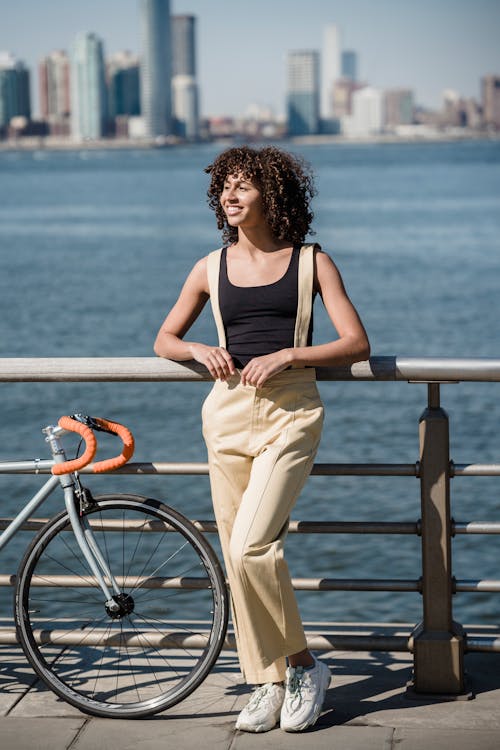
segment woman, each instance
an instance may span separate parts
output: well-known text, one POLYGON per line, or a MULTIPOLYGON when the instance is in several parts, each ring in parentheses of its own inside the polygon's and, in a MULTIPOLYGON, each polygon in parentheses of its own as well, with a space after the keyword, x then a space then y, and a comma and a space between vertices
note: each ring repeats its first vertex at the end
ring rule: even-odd
POLYGON ((206 170, 212 177, 208 195, 226 246, 199 260, 188 277, 178 299, 160 329, 154 346, 157 355, 179 361, 194 359, 207 367, 215 383, 203 406, 203 433, 207 446, 213 504, 230 587, 239 660, 245 680, 257 686, 237 720, 237 729, 254 732, 268 731, 278 723, 286 731, 301 731, 317 721, 331 677, 327 666, 309 652, 283 552, 290 513, 311 469, 321 434, 323 409, 316 385, 314 367, 345 365, 369 357, 369 343, 363 326, 346 293, 339 272, 329 256, 317 246, 303 244, 311 223, 310 201, 314 192, 312 178, 304 162, 272 146, 258 150, 243 147, 225 150, 206 170), (210 297, 219 337, 219 346, 183 340, 210 297), (312 303, 318 292, 339 338, 320 345, 312 345, 312 303))

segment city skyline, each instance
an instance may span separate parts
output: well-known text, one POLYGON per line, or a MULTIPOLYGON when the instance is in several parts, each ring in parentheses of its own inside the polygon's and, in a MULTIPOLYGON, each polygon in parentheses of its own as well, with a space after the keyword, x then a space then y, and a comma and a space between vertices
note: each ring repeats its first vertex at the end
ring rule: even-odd
MULTIPOLYGON (((418 4, 412 0, 352 0, 348 3, 310 0, 306 11, 299 0, 276 0, 271 4, 255 0, 250 7, 229 7, 221 0, 171 0, 171 14, 190 13, 198 18, 198 66, 202 114, 207 115, 240 115, 255 103, 272 107, 276 114, 283 114, 286 107, 286 57, 289 51, 300 49, 322 50, 324 27, 335 23, 340 29, 343 49, 356 50, 359 62, 359 79, 381 88, 405 87, 414 89, 416 104, 434 108, 440 107, 443 89, 456 89, 462 96, 480 98, 480 76, 500 71, 500 47, 497 40, 500 27, 500 4, 495 0, 421 0, 418 4), (286 30, 280 23, 286 16, 286 30)), ((39 60, 55 49, 70 50, 77 32, 88 31, 96 33, 104 42, 106 57, 125 49, 140 54, 139 0, 106 0, 105 4, 90 0, 83 7, 74 0, 56 0, 44 5, 31 0, 19 0, 2 8, 2 24, 0 30, 0 50, 8 50, 25 62, 32 72, 32 92, 35 114, 39 113, 36 71, 39 60)))

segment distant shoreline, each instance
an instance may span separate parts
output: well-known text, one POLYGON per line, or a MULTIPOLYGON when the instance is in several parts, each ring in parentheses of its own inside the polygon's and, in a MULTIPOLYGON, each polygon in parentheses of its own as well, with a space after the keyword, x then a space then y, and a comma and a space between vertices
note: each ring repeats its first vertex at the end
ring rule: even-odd
POLYGON ((286 142, 296 145, 354 145, 406 143, 410 144, 425 143, 439 143, 465 141, 500 141, 500 132, 485 133, 475 132, 455 132, 438 132, 407 135, 384 134, 368 136, 352 137, 337 135, 318 135, 294 137, 284 137, 277 139, 246 139, 242 136, 224 137, 194 142, 163 140, 141 140, 113 138, 84 141, 75 141, 69 138, 58 138, 37 136, 33 137, 28 136, 20 138, 0 141, 0 152, 60 151, 135 150, 149 150, 213 144, 238 144, 250 142, 286 142))

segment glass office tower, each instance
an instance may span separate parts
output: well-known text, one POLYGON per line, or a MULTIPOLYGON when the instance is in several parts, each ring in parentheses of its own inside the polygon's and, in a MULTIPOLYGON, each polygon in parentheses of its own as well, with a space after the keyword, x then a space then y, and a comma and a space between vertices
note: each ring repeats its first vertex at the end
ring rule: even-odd
POLYGON ((141 66, 141 110, 145 125, 145 134, 150 137, 155 137, 169 135, 172 131, 171 96, 171 44, 170 21, 170 5, 169 0, 141 0, 140 8, 141 24, 142 57, 141 66))
POLYGON ((320 124, 319 115, 319 55, 317 51, 291 51, 288 55, 287 119, 289 135, 309 135, 318 133, 320 124))
POLYGON ((92 33, 82 33, 77 35, 73 49, 71 72, 71 131, 74 139, 95 139, 103 137, 106 133, 107 111, 107 101, 103 44, 99 37, 92 33))

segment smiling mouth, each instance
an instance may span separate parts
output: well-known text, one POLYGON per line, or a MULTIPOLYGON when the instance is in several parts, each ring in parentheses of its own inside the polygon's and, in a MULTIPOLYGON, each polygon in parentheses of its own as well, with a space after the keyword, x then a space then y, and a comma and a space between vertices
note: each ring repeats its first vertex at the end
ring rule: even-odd
POLYGON ((239 207, 227 207, 226 210, 227 215, 235 215, 239 213, 242 209, 239 207))

